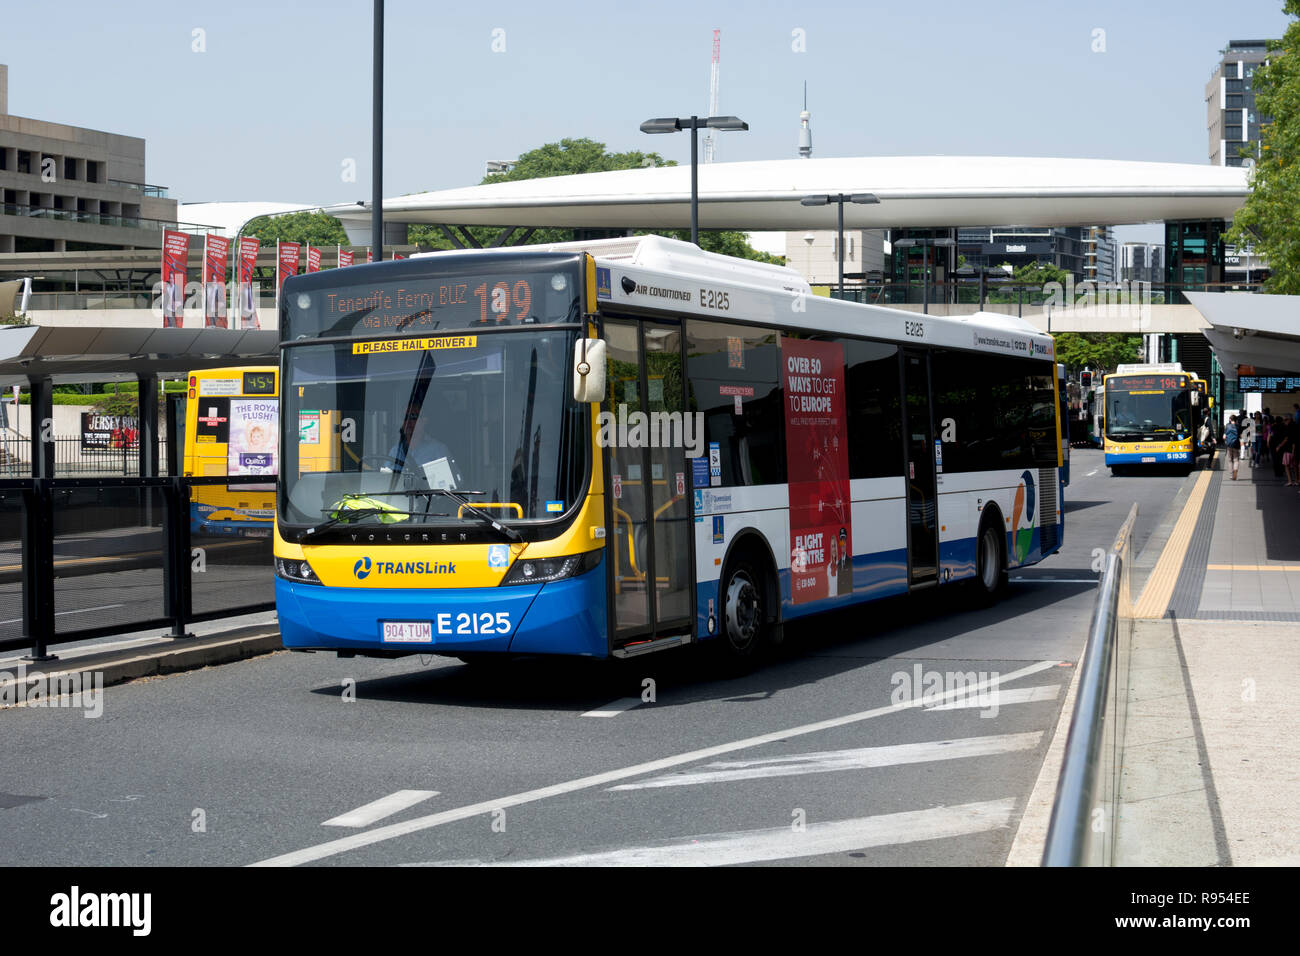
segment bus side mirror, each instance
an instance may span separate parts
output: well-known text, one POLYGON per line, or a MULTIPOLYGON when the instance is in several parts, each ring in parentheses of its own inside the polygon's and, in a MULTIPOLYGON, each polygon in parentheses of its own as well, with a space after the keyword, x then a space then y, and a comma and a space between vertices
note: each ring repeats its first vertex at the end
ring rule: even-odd
POLYGON ((1191 393, 1191 403, 1193 407, 1199 406, 1200 392, 1193 390, 1191 393))
POLYGON ((604 340, 581 338, 575 342, 574 367, 574 400, 581 403, 600 402, 604 400, 606 388, 606 344, 604 340))

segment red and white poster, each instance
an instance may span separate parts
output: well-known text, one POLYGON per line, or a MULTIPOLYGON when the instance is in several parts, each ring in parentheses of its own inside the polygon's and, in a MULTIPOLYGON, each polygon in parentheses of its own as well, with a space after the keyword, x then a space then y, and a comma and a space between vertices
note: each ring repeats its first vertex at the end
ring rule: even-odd
POLYGON ((300 258, 301 244, 296 242, 277 242, 276 302, 278 306, 280 289, 285 280, 289 277, 297 274, 300 258))
POLYGON ((340 245, 337 254, 337 263, 340 268, 354 265, 354 253, 349 250, 343 250, 340 245))
POLYGON ((368 265, 373 262, 373 249, 367 249, 366 260, 368 265))
POLYGON ((205 328, 228 328, 225 279, 228 263, 230 242, 229 238, 208 234, 205 238, 205 250, 203 264, 204 312, 205 328))
POLYGON ((322 249, 309 246, 307 247, 306 264, 306 272, 310 273, 321 271, 322 249))
POLYGON ((161 270, 163 324, 163 328, 177 328, 182 327, 187 269, 189 234, 165 229, 163 243, 162 272, 161 270))
POLYGON ((852 593, 852 536, 843 349, 839 343, 780 338, 785 401, 785 426, 789 488, 789 529, 791 545, 791 595, 795 604, 852 593))
POLYGON ((259 329, 260 325, 257 313, 257 297, 254 285, 254 276, 259 248, 259 239, 246 237, 239 240, 238 249, 238 296, 240 315, 240 327, 246 329, 259 329))

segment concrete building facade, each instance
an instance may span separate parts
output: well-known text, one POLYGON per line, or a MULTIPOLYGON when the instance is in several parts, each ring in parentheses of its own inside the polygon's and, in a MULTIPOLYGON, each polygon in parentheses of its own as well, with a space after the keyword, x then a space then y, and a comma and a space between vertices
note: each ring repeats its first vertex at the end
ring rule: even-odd
POLYGON ((166 189, 146 184, 145 145, 144 139, 17 116, 9 113, 7 67, 0 64, 0 253, 85 251, 94 249, 161 248, 161 229, 176 226, 176 201, 166 197, 166 189))

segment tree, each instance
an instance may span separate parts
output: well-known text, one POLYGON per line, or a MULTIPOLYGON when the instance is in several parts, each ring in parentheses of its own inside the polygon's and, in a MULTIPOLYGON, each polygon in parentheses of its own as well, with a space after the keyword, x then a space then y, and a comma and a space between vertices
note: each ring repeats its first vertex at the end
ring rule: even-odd
MULTIPOLYGON (((1251 190, 1226 239, 1239 247, 1252 246, 1268 261, 1270 272, 1264 291, 1276 294, 1300 294, 1300 218, 1297 214, 1297 198, 1300 194, 1300 19, 1293 19, 1280 42, 1270 45, 1269 64, 1255 68, 1253 83, 1258 114, 1268 118, 1261 130, 1261 147, 1257 164, 1251 175, 1251 190)), ((1284 0, 1283 11, 1294 18, 1300 18, 1300 0, 1284 0)))
POLYGON ((304 211, 282 215, 258 217, 246 225, 242 235, 256 237, 264 244, 273 243, 278 240, 289 242, 298 242, 318 247, 341 245, 351 245, 339 220, 322 212, 304 211))
MULTIPOLYGON (((485 176, 481 183, 487 184, 606 171, 677 165, 656 153, 636 150, 620 153, 607 152, 604 144, 586 138, 576 139, 566 138, 557 143, 548 143, 522 154, 510 170, 485 176)), ((779 263, 785 260, 752 249, 743 233, 736 230, 700 233, 700 247, 706 250, 739 257, 779 263)), ((408 230, 409 240, 423 248, 448 249, 454 247, 439 226, 414 224, 408 230)), ((537 230, 528 238, 528 245, 568 241, 574 238, 573 230, 547 228, 537 230)), ((470 227, 468 231, 484 246, 495 240, 501 230, 491 227, 470 227)), ((670 230, 654 233, 684 240, 689 239, 689 230, 670 230)))
POLYGON ((1064 364, 1068 371, 1078 371, 1086 367, 1094 371, 1111 371, 1120 364, 1137 362, 1141 356, 1142 339, 1141 335, 1129 335, 1121 333, 1079 333, 1065 332, 1054 334, 1057 361, 1064 364))
POLYGON ((1012 276, 1014 283, 1022 285, 1043 285, 1050 282, 1058 282, 1064 287, 1071 274, 1068 270, 1059 267, 1047 262, 1037 261, 1032 263, 1028 263, 1015 269, 1012 276))

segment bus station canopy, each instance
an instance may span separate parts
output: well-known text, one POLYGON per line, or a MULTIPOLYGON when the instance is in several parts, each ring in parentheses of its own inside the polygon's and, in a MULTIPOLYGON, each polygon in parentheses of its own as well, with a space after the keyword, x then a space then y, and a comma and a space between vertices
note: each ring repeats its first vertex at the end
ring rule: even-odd
MULTIPOLYGON (((1058 158, 925 156, 830 158, 704 164, 699 167, 699 222, 702 229, 788 230, 836 228, 837 205, 801 206, 803 196, 872 193, 880 204, 843 204, 846 229, 906 227, 1112 225, 1186 219, 1231 219, 1248 194, 1246 169, 1205 165, 1058 158)), ((690 166, 680 165, 513 181, 415 194, 384 200, 384 218, 395 223, 620 229, 686 228, 690 221, 690 166)), ((370 204, 356 203, 323 208, 343 221, 352 236, 369 233, 370 204)))
POLYGON ((1187 298, 1210 325, 1203 332, 1229 377, 1234 377, 1238 365, 1253 366, 1265 374, 1300 374, 1300 296, 1226 293, 1186 292, 1187 298))
POLYGON ((278 330, 257 330, 66 326, 28 326, 0 326, 0 386, 28 385, 31 380, 48 377, 54 384, 134 380, 141 376, 180 377, 192 369, 254 364, 278 364, 278 330))

